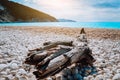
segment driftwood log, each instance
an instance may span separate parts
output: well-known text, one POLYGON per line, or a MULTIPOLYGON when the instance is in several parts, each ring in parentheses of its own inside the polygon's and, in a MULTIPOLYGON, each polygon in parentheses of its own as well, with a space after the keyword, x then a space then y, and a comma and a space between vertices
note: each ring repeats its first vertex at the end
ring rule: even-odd
POLYGON ((88 44, 85 31, 84 30, 83 28, 80 33, 80 36, 77 37, 77 40, 73 41, 63 42, 64 41, 53 42, 55 43, 51 42, 47 42, 43 43, 43 47, 38 48, 33 50, 29 50, 28 56, 27 57, 25 61, 26 64, 35 65, 36 69, 37 70, 32 73, 36 76, 37 80, 39 80, 44 79, 50 76, 53 76, 62 71, 63 69, 68 67, 72 65, 73 64, 80 64, 81 66, 84 65, 89 65, 91 66, 95 60, 94 59, 92 56, 92 50, 90 50, 90 49, 87 44, 88 44))

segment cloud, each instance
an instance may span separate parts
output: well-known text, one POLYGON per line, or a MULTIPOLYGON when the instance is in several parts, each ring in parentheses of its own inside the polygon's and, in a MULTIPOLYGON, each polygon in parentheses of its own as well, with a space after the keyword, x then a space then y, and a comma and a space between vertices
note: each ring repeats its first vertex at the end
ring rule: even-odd
MULTIPOLYGON (((32 7, 36 9, 44 12, 51 15, 52 16, 56 17, 57 18, 63 18, 70 19, 82 22, 91 21, 95 21, 93 22, 98 21, 120 21, 120 0, 22 0, 25 5, 32 7)), ((16 1, 20 2, 20 0, 18 0, 16 1)))
POLYGON ((79 4, 80 2, 85 3, 83 4, 90 6, 88 7, 99 8, 120 8, 120 0, 79 0, 79 4))
POLYGON ((113 3, 101 3, 93 5, 93 7, 102 8, 120 8, 120 2, 115 2, 113 3))

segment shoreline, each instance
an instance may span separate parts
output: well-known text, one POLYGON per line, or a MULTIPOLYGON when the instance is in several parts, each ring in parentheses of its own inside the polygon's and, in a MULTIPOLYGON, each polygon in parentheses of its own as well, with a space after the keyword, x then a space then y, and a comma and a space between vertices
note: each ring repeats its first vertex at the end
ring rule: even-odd
MULTIPOLYGON (((78 35, 79 35, 81 28, 75 28, 61 27, 52 27, 42 26, 44 27, 33 26, 27 27, 29 26, 25 27, 16 27, 18 26, 14 27, 9 27, 5 26, 7 27, 0 27, 1 28, 6 29, 4 28, 8 29, 23 30, 30 32, 34 34, 44 33, 45 34, 52 33, 60 35, 58 34, 62 35, 60 34, 65 35, 75 37, 78 35)), ((115 29, 104 29, 100 28, 102 29, 98 28, 85 28, 85 31, 87 35, 88 39, 107 39, 116 40, 120 40, 120 30, 118 29, 119 30, 115 29)))

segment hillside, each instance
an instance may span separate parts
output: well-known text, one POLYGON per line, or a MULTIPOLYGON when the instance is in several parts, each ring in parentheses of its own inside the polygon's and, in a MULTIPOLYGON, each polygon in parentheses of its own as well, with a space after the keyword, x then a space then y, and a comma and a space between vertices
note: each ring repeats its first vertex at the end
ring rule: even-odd
POLYGON ((77 21, 66 19, 58 19, 59 22, 75 22, 77 21))
POLYGON ((33 21, 33 22, 37 21, 42 22, 56 22, 57 20, 53 17, 47 14, 40 11, 35 10, 29 7, 22 5, 21 4, 6 0, 0 0, 0 22, 17 22, 21 21, 22 22, 29 22, 33 21))

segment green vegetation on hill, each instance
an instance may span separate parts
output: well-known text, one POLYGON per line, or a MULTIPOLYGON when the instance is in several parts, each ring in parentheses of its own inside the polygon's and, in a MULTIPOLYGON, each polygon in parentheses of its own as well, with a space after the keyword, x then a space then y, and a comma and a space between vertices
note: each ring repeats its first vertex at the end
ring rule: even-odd
POLYGON ((0 4, 5 7, 5 9, 10 15, 14 17, 14 21, 27 21, 25 22, 29 21, 33 21, 48 22, 53 22, 57 21, 55 18, 49 15, 42 12, 38 11, 26 6, 22 5, 21 4, 6 0, 0 0, 0 4))

